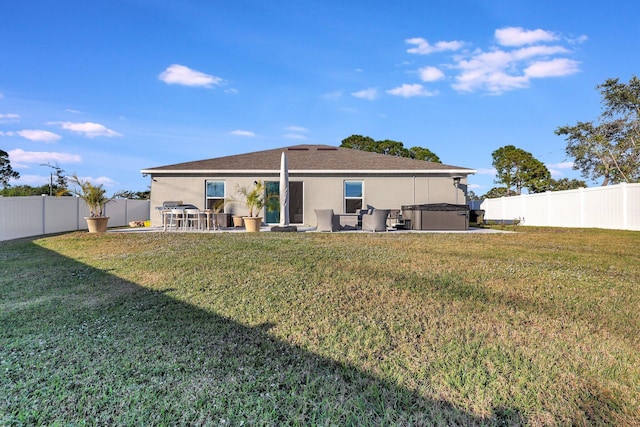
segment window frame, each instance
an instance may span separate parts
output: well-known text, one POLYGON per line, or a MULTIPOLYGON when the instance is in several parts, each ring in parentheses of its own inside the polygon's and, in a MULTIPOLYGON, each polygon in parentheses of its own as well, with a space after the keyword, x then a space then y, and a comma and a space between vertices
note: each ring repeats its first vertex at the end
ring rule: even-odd
POLYGON ((227 188, 226 181, 218 179, 209 179, 205 181, 205 205, 206 209, 213 209, 217 200, 222 200, 223 206, 221 212, 224 212, 225 205, 224 204, 226 200, 226 192, 227 188), (222 197, 216 196, 209 196, 209 183, 222 183, 222 197), (210 201, 215 201, 211 203, 210 201))
POLYGON ((365 205, 364 201, 365 199, 365 180, 348 179, 350 180, 344 180, 343 185, 343 207, 344 213, 358 213, 365 205), (355 184, 353 183, 360 184, 360 196, 352 196, 348 195, 347 186, 349 184, 355 184), (350 205, 349 207, 351 201, 357 201, 358 199, 360 202, 360 208, 350 212, 350 205))

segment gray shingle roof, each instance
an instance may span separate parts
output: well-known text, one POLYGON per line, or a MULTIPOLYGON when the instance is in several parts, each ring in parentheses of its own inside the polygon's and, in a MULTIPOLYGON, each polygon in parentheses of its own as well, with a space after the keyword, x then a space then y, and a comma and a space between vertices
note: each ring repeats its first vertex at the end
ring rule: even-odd
POLYGON ((390 171, 394 170, 417 171, 455 171, 461 173, 474 173, 474 170, 456 166, 392 156, 327 145, 298 145, 293 146, 196 161, 187 162, 145 169, 143 173, 183 172, 222 171, 276 171, 280 170, 281 153, 286 151, 289 171, 390 171))

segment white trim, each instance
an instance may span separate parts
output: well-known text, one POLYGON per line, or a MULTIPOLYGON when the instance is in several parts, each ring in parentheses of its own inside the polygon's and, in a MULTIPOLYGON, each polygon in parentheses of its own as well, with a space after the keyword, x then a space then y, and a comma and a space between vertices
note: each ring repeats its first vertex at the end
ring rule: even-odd
MULTIPOLYGON (((420 173, 463 174, 472 175, 478 171, 471 169, 418 169, 402 170, 398 169, 384 170, 326 170, 306 169, 304 170, 289 170, 289 174, 337 174, 341 173, 356 174, 411 174, 420 173)), ((146 174, 158 175, 167 174, 183 174, 187 175, 192 174, 249 174, 253 175, 268 174, 280 174, 280 169, 268 170, 215 170, 211 169, 191 170, 178 169, 172 170, 164 170, 145 169, 140 172, 146 174)))

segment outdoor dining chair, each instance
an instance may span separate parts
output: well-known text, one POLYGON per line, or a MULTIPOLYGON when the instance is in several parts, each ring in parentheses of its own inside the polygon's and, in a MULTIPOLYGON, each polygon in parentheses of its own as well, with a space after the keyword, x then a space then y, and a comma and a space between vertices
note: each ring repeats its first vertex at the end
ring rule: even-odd
POLYGON ((195 229, 198 230, 202 230, 202 224, 201 220, 203 215, 199 209, 184 209, 183 212, 184 212, 183 219, 184 223, 183 225, 185 230, 191 230, 195 229))
POLYGON ((364 214, 362 217, 362 231, 387 231, 387 218, 390 212, 390 209, 375 209, 370 213, 364 214))
POLYGON ((183 209, 172 209, 166 214, 165 221, 166 219, 165 227, 170 230, 177 230, 181 227, 183 219, 183 209))
POLYGON ((315 213, 317 218, 317 224, 316 231, 328 231, 330 232, 339 231, 339 219, 334 213, 332 209, 315 209, 315 213))

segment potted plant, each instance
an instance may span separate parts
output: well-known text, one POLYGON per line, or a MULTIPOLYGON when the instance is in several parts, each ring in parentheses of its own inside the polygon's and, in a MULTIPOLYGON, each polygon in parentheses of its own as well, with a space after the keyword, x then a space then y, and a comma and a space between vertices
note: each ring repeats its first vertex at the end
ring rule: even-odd
POLYGON ((241 197, 239 202, 243 204, 249 212, 248 216, 243 217, 245 227, 247 232, 255 232, 260 231, 260 227, 263 217, 259 216, 262 209, 268 204, 268 200, 265 197, 265 187, 263 181, 254 181, 253 185, 242 186, 236 185, 236 193, 241 197))
POLYGON ((85 218, 87 222, 88 229, 90 233, 106 232, 109 217, 104 217, 104 206, 114 199, 106 196, 106 192, 102 184, 96 185, 87 180, 83 180, 75 174, 69 177, 69 182, 74 185, 74 188, 68 189, 62 189, 58 194, 58 196, 70 193, 79 197, 85 202, 90 212, 90 216, 85 218))
MULTIPOLYGON (((218 216, 222 210, 224 208, 225 204, 223 200, 217 200, 213 205, 211 209, 211 210, 213 214, 213 226, 214 230, 219 230, 220 228, 219 220, 218 216)), ((225 225, 226 227, 226 222, 225 225)))

